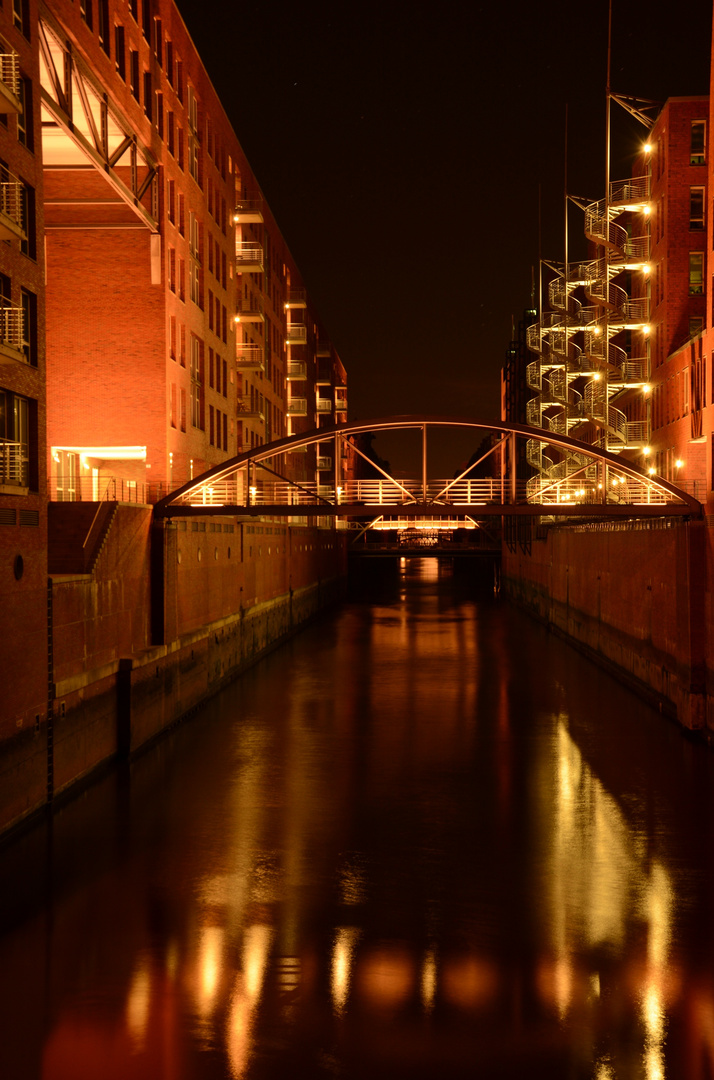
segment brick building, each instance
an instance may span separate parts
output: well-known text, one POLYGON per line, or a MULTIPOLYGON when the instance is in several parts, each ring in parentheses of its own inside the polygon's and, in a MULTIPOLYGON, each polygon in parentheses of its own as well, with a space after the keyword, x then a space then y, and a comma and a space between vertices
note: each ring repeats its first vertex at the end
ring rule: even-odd
MULTIPOLYGON (((173 0, 10 0, 0 7, 0 431, 0 604, 12 631, 0 646, 0 673, 6 677, 0 721, 0 739, 41 724, 48 710, 48 624, 47 501, 149 501, 243 450, 318 424, 346 421, 346 375, 173 0)), ((294 477, 329 483, 335 469, 326 449, 291 455, 294 477)))
MULTIPOLYGON (((704 362, 708 275, 706 269, 709 98, 669 98, 653 122, 648 109, 639 110, 628 98, 625 105, 646 125, 641 151, 633 162, 631 177, 609 183, 606 198, 582 207, 591 257, 582 262, 544 263, 545 295, 550 309, 528 331, 528 346, 536 356, 527 367, 526 380, 534 394, 527 403, 528 422, 622 454, 671 481, 696 484, 696 493, 703 498, 706 468, 706 366, 704 362)), ((552 455, 533 442, 530 464, 539 475, 557 479, 581 467, 577 455, 552 455)))

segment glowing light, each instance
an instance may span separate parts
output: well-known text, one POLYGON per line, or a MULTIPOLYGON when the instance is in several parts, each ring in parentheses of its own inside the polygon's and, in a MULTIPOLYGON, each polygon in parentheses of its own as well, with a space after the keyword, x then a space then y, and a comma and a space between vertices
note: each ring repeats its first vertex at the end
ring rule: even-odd
POLYGON ((598 382, 601 380, 601 373, 597 372, 595 372, 593 377, 593 381, 598 382))
POLYGON ((643 332, 645 335, 649 335, 651 329, 648 323, 643 326, 643 332))
POLYGON ((643 452, 644 456, 649 456, 651 452, 651 448, 648 446, 643 447, 643 452))
POLYGON ((651 268, 650 264, 644 264, 643 268, 643 272, 646 276, 647 275, 651 272, 651 268))
POLYGON ((612 482, 612 486, 614 487, 618 485, 618 480, 617 478, 613 478, 612 482))
POLYGON ((643 209, 643 212, 645 216, 649 216, 651 212, 651 207, 648 203, 643 209))
POLYGON ((241 320, 241 319, 240 315, 236 314, 234 317, 234 321, 235 323, 239 323, 241 320))
POLYGON ((199 948, 198 975, 196 990, 196 1002, 199 1013, 205 1017, 211 1010, 218 986, 221 963, 221 948, 223 936, 222 928, 215 926, 207 926, 202 930, 199 948))
POLYGON ((594 335, 599 336, 602 332, 602 331, 601 327, 597 326, 593 328, 593 331, 594 335))
POLYGON ((647 154, 651 153, 652 149, 652 147, 651 143, 647 142, 648 143, 645 143, 643 147, 643 151, 647 154))
POLYGON ((437 973, 435 956, 433 952, 429 951, 424 958, 421 979, 421 995, 424 1009, 429 1012, 433 1006, 436 988, 436 977, 437 973))
POLYGON ((126 1006, 126 1015, 127 1027, 134 1043, 139 1049, 143 1046, 148 1024, 150 1000, 150 979, 148 967, 142 963, 134 972, 128 995, 126 1006))
POLYGON ((331 971, 331 986, 334 1010, 338 1014, 342 1013, 346 1005, 349 991, 353 953, 358 932, 354 927, 337 928, 336 937, 333 948, 331 971))
POLYGON ((133 460, 146 461, 147 451, 146 446, 57 446, 52 450, 76 453, 84 456, 104 460, 118 460, 122 461, 133 460))
POLYGON ((683 465, 684 464, 683 460, 679 459, 678 458, 675 462, 675 468, 680 469, 683 465))
POLYGON ((647 383, 643 385, 643 391, 646 395, 650 393, 652 388, 650 384, 647 383))
POLYGON ((655 468, 651 465, 648 469, 648 474, 651 476, 655 475, 655 468))

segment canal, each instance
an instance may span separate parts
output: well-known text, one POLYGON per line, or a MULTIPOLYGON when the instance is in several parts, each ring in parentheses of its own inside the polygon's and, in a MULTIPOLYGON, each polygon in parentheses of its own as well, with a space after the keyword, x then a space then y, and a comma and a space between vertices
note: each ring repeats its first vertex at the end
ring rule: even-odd
POLYGON ((348 603, 271 654, 205 708, 130 765, 107 773, 45 822, 0 849, 0 1076, 5 1080, 272 1080, 276 1078, 572 1078, 576 1080, 710 1080, 714 1075, 714 756, 565 644, 447 564, 427 559, 364 572, 348 603))

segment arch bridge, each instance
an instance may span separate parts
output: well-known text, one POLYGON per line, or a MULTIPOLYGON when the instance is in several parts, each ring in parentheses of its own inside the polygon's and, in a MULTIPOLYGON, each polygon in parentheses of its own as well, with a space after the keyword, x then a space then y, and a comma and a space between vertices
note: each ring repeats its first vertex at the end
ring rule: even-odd
POLYGON ((616 455, 555 432, 516 423, 411 414, 344 424, 284 438, 242 453, 202 474, 160 500, 155 507, 156 518, 219 515, 293 517, 373 518, 372 523, 394 519, 411 522, 448 520, 470 522, 502 515, 569 518, 632 518, 672 516, 702 517, 702 506, 693 496, 616 455), (453 478, 432 478, 429 467, 429 434, 436 429, 472 429, 481 442, 490 435, 490 447, 453 478), (359 435, 411 430, 420 433, 421 462, 413 477, 395 476, 368 457, 359 443, 359 435), (329 480, 295 480, 287 457, 316 446, 323 455, 327 446, 332 447, 329 480), (541 473, 526 480, 518 477, 518 461, 541 462, 541 473), (368 461, 371 476, 355 479, 346 464, 349 459, 368 461), (525 455, 518 450, 525 441, 525 455))

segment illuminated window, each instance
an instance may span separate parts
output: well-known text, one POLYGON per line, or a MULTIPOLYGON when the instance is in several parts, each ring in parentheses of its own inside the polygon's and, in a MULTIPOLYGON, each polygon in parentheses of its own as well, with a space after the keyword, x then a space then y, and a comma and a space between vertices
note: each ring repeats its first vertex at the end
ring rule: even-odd
POLYGON ((704 252, 689 252, 689 295, 699 295, 703 294, 704 252))
POLYGON ((191 387, 191 423, 193 427, 203 429, 203 342, 192 333, 191 338, 191 354, 190 365, 191 387))
POLYGON ((704 186, 690 187, 690 201, 689 226, 691 230, 703 230, 705 226, 705 211, 704 190, 704 186))
POLYGON ((706 120, 691 120, 690 147, 690 165, 701 165, 705 164, 706 156, 706 120))

